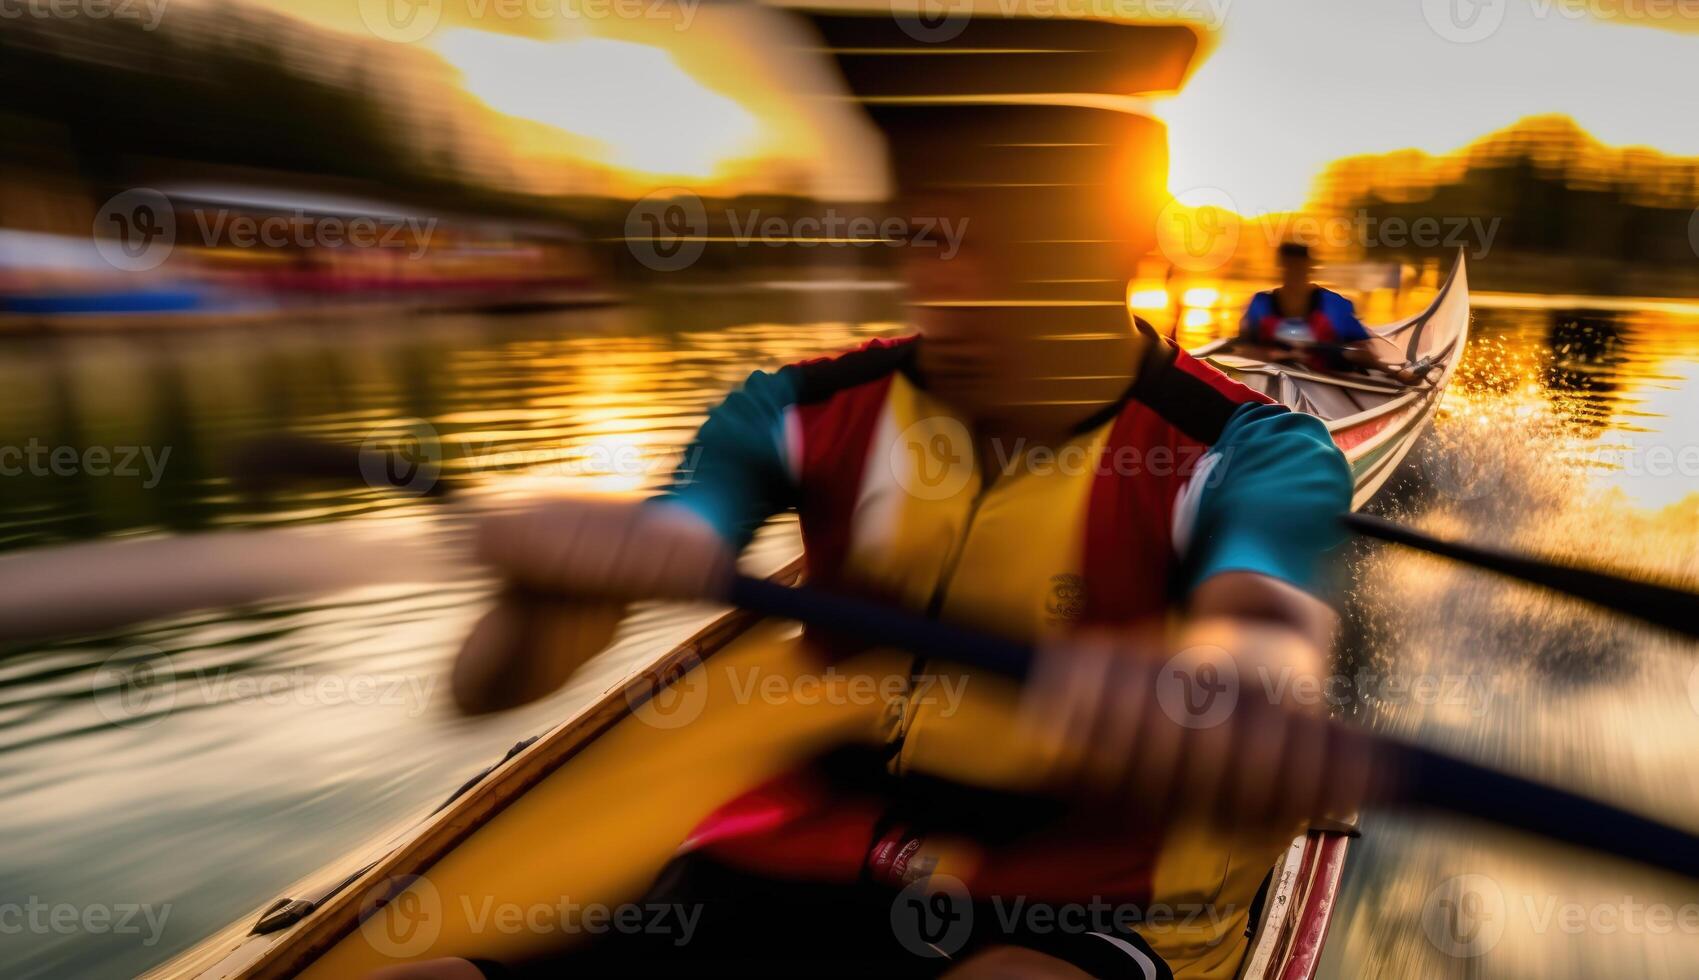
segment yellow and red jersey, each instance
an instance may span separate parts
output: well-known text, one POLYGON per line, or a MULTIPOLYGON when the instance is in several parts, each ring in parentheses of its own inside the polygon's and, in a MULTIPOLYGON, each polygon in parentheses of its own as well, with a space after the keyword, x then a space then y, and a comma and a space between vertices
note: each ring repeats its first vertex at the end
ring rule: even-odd
MULTIPOLYGON (((1348 468, 1319 419, 1287 410, 1187 355, 1140 323, 1144 355, 1126 397, 1084 422, 1060 444, 991 443, 975 437, 971 424, 929 393, 917 368, 918 338, 878 341, 850 353, 755 374, 710 415, 664 499, 705 517, 739 548, 770 515, 789 508, 799 512, 810 580, 1028 640, 1087 626, 1133 625, 1167 618, 1198 584, 1222 572, 1250 570, 1315 591, 1352 495, 1348 468)), ((1211 911, 1139 931, 1180 976, 1232 976, 1255 891, 1291 834, 1284 830, 1230 840, 1201 830, 1142 828, 1134 818, 1112 833, 1042 835, 976 858, 971 885, 1081 901, 1095 899, 1211 911)), ((1008 682, 915 658, 907 673, 929 680, 893 702, 877 736, 888 747, 891 771, 995 790, 1029 790, 1046 753, 1012 724, 1018 691, 1008 682), (938 698, 939 689, 960 690, 958 699, 938 698)), ((727 808, 697 836, 743 864, 849 875, 890 872, 879 855, 917 848, 864 803, 841 806, 794 786, 773 786, 727 808), (799 862, 799 848, 843 848, 841 856, 816 852, 799 862)))

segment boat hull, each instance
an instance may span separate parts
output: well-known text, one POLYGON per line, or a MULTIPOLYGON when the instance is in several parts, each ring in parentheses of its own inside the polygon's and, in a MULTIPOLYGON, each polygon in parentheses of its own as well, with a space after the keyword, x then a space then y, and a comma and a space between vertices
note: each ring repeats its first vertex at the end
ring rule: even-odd
POLYGON ((1389 360, 1429 358, 1435 364, 1429 383, 1408 387, 1368 375, 1326 376, 1301 367, 1274 364, 1234 354, 1232 341, 1215 342, 1196 351, 1195 355, 1235 378, 1282 402, 1321 417, 1352 468, 1354 484, 1353 509, 1361 507, 1376 494, 1415 445, 1416 437, 1430 422, 1457 369, 1467 341, 1470 315, 1466 261, 1460 252, 1449 275, 1428 307, 1416 316, 1374 331, 1379 352, 1389 360))

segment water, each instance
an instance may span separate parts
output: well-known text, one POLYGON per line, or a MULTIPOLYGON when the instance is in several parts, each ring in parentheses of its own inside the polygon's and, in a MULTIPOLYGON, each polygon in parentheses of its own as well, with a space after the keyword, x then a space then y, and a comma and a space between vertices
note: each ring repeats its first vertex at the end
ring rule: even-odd
MULTIPOLYGON (((647 611, 602 661, 553 699, 486 721, 457 718, 439 680, 489 590, 469 585, 390 586, 259 608, 191 615, 135 633, 0 652, 0 896, 54 908, 115 910, 107 930, 47 924, 0 936, 0 972, 7 976, 126 976, 155 963, 276 897, 292 882, 444 795, 522 738, 537 734, 706 619, 704 610, 647 611), (141 704, 129 703, 114 679, 143 662, 165 678, 141 704), (126 935, 110 928, 132 906, 163 919, 163 930, 136 914, 126 935)), ((426 535, 454 520, 441 504, 337 486, 280 490, 257 499, 234 491, 222 463, 245 435, 283 429, 358 443, 412 418, 428 419, 443 440, 449 478, 468 484, 528 482, 609 490, 643 489, 661 481, 708 406, 755 367, 776 365, 892 330, 889 297, 853 294, 835 304, 865 322, 821 323, 814 296, 766 298, 767 323, 749 324, 736 296, 710 304, 658 301, 647 308, 493 320, 423 319, 401 323, 6 343, 0 445, 93 447, 148 447, 167 464, 155 487, 143 463, 135 476, 78 473, 0 479, 0 540, 13 549, 102 535, 147 535, 331 520, 413 526, 426 535)), ((792 527, 780 525, 765 555, 794 551, 792 527)))
MULTIPOLYGON (((1699 326, 1688 311, 1640 311, 1616 315, 1559 310, 1478 310, 1469 367, 1405 483, 1379 505, 1434 532, 1571 560, 1609 565, 1692 586, 1699 581, 1699 443, 1691 427, 1699 414, 1699 326)), ((1375 726, 1698 830, 1699 772, 1690 749, 1699 738, 1699 664, 1694 645, 1576 604, 1415 555, 1373 552, 1355 567, 1348 663, 1376 677, 1434 680, 1428 697, 1363 698, 1358 714, 1375 726)), ((1371 816, 1351 864, 1324 970, 1332 976, 1504 977, 1692 976, 1699 967, 1699 913, 1690 882, 1461 822, 1371 816)))
MULTIPOLYGON (((440 678, 488 590, 484 582, 442 587, 385 586, 260 607, 193 614, 126 634, 3 651, 0 675, 0 895, 48 908, 111 909, 114 918, 0 934, 7 976, 124 976, 158 962, 280 894, 290 883, 441 796, 703 620, 706 610, 647 609, 594 668, 549 701, 491 720, 467 721, 452 714, 440 678), (127 703, 110 678, 144 662, 173 682, 147 704, 127 703), (129 930, 112 928, 134 906, 129 930)), ((72 446, 77 462, 59 474, 0 478, 0 548, 19 549, 81 539, 340 520, 432 533, 456 520, 440 503, 337 486, 240 493, 225 478, 224 458, 247 434, 284 428, 358 443, 423 418, 443 440, 448 478, 462 485, 560 484, 607 490, 640 490, 659 481, 709 404, 748 372, 898 329, 888 293, 662 295, 637 308, 499 319, 437 319, 162 335, 4 341, 0 367, 0 445, 72 446), (87 448, 152 448, 156 469, 138 452, 134 475, 99 475, 87 448)), ((1646 310, 1576 315, 1571 302, 1561 312, 1499 307, 1478 312, 1471 368, 1385 507, 1432 530, 1699 581, 1699 455, 1679 456, 1699 400, 1699 312, 1646 310)), ((1434 697, 1397 696, 1385 685, 1345 708, 1365 722, 1690 823, 1699 777, 1685 750, 1699 733, 1689 649, 1638 627, 1422 559, 1364 549, 1354 566, 1343 666, 1370 679, 1435 677, 1434 697)), ((1699 909, 1680 927, 1683 884, 1472 827, 1371 815, 1352 861, 1326 965, 1329 976, 1678 975, 1699 957, 1699 909), (1678 922, 1667 930, 1564 926, 1570 903, 1596 918, 1627 901, 1668 906, 1678 922)), ((788 524, 763 539, 768 558, 795 547, 788 524)))

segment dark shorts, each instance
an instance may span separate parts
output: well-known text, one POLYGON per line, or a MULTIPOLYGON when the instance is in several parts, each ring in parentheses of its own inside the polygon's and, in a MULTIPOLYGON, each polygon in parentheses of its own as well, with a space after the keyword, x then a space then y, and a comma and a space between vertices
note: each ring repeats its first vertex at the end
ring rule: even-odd
POLYGON ((1091 976, 1108 980, 1173 980, 1171 971, 1136 932, 1112 928, 1101 931, 1034 927, 1031 913, 1012 918, 1008 903, 970 902, 943 892, 912 889, 899 894, 875 885, 843 886, 776 880, 752 875, 698 855, 675 861, 638 905, 644 912, 629 919, 655 922, 654 929, 609 932, 560 954, 525 963, 476 962, 489 980, 567 977, 848 977, 933 978, 988 948, 1018 946, 1063 960, 1091 976), (690 929, 680 928, 690 915, 690 929))

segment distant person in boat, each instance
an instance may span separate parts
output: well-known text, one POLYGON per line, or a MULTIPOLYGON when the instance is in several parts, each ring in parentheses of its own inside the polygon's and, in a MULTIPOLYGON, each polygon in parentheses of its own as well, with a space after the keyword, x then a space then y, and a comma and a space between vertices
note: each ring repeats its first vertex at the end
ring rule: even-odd
MULTIPOLYGON (((958 256, 909 255, 918 334, 750 375, 703 423, 667 491, 645 502, 561 502, 489 518, 480 531, 482 553, 524 594, 712 597, 760 526, 785 510, 798 512, 810 582, 1037 642, 1045 653, 1026 686, 931 659, 850 646, 819 635, 765 640, 772 648, 724 652, 764 682, 793 669, 870 678, 887 696, 867 705, 760 698, 716 688, 679 738, 789 744, 822 730, 859 732, 861 748, 714 803, 687 834, 634 850, 678 855, 643 902, 702 904, 703 921, 689 944, 618 935, 563 953, 502 963, 442 960, 385 971, 385 978, 609 975, 859 976, 1233 978, 1242 962, 1255 899, 1274 862, 1334 782, 1323 748, 1257 737, 1255 703, 1281 700, 1256 678, 1278 678, 1282 692, 1318 689, 1336 617, 1320 597, 1353 488, 1347 464, 1319 419, 1289 410, 1189 356, 1113 300, 1072 304, 1010 302, 1028 263, 968 233, 958 256), (1035 902, 1150 912, 1046 929, 1005 916, 1035 902), (1203 661, 1158 696, 1124 664, 1173 665, 1176 650, 1203 661), (960 882, 965 904, 902 898, 917 883, 960 882), (1242 678, 1229 705, 1225 678, 1242 678)), ((455 696, 469 712, 496 710, 547 692, 523 689, 557 645, 470 641, 455 670, 455 696)), ((480 625, 484 640, 522 633, 510 609, 480 625)), ((1292 710, 1322 711, 1317 698, 1292 710)))
POLYGON ((1391 364, 1382 360, 1372 349, 1375 339, 1357 318, 1353 304, 1345 297, 1314 282, 1314 261, 1307 244, 1290 242, 1279 245, 1278 256, 1283 278, 1282 286, 1255 294, 1241 322, 1240 343, 1258 346, 1269 360, 1301 363, 1320 371, 1340 372, 1366 369, 1379 371, 1409 386, 1422 382, 1434 366, 1426 360, 1412 364, 1391 364))

